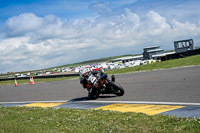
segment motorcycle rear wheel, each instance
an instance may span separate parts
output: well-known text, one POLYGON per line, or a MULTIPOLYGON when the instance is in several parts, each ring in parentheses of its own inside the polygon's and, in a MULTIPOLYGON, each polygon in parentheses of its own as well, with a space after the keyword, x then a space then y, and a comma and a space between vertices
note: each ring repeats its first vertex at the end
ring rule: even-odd
POLYGON ((114 94, 118 96, 123 96, 125 92, 124 91, 123 87, 118 84, 114 82, 110 82, 111 88, 114 90, 114 94))

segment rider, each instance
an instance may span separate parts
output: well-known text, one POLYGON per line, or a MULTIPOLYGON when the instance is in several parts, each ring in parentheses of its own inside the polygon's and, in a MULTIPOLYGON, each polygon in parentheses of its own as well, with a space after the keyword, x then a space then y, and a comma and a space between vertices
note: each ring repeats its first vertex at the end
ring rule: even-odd
POLYGON ((93 75, 98 79, 93 83, 94 87, 98 87, 98 86, 100 83, 100 77, 102 76, 103 72, 104 71, 100 68, 96 68, 92 70, 90 68, 86 68, 82 70, 82 75, 81 75, 83 79, 80 81, 84 86, 84 88, 86 88, 87 80, 91 79, 88 77, 91 75, 93 75))

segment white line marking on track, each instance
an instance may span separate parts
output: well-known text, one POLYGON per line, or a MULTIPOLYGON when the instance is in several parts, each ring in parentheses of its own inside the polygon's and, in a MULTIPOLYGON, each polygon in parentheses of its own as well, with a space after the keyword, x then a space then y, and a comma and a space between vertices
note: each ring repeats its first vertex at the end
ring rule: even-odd
POLYGON ((65 103, 69 102, 74 103, 81 102, 79 103, 83 102, 82 103, 86 102, 91 103, 117 103, 132 104, 148 104, 163 105, 191 105, 200 106, 200 103, 195 103, 179 102, 159 102, 143 101, 96 101, 90 100, 86 101, 88 100, 78 101, 62 100, 57 100, 53 101, 27 101, 11 102, 0 102, 0 104, 7 104, 11 103, 9 104, 22 103, 32 103, 41 102, 46 103, 61 102, 67 102, 65 103))

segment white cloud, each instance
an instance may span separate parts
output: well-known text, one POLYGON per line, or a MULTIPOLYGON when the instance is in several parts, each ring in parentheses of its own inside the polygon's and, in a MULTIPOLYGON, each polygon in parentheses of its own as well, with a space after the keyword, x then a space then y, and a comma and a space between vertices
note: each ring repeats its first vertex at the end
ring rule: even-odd
POLYGON ((152 45, 160 45, 164 48, 173 48, 173 41, 178 39, 197 38, 200 34, 200 26, 188 21, 184 23, 174 20, 167 21, 165 17, 160 15, 159 13, 152 10, 148 12, 145 16, 140 16, 126 7, 122 13, 116 13, 111 16, 106 16, 102 15, 94 20, 78 19, 74 21, 65 21, 53 15, 43 16, 45 17, 39 17, 31 13, 26 13, 9 18, 6 22, 6 26, 3 28, 7 36, 0 41, 0 61, 1 63, 0 72, 30 70, 49 67, 66 64, 79 61, 103 57, 113 55, 130 54, 138 51, 142 51, 142 47, 152 45))
POLYGON ((146 24, 145 28, 146 27, 150 28, 148 30, 151 32, 148 34, 157 35, 158 35, 162 33, 163 31, 170 30, 170 26, 166 21, 166 19, 158 14, 157 12, 153 11, 149 11, 149 13, 147 15, 147 19, 145 23, 146 24))
POLYGON ((25 13, 18 16, 16 16, 9 18, 6 22, 6 30, 5 30, 8 36, 19 36, 23 35, 28 32, 36 29, 40 28, 42 24, 42 18, 40 18, 36 16, 32 13, 25 13))
POLYGON ((97 12, 102 15, 104 15, 108 13, 111 13, 112 12, 112 8, 110 8, 110 6, 108 2, 98 2, 100 3, 95 3, 90 5, 89 8, 97 12))

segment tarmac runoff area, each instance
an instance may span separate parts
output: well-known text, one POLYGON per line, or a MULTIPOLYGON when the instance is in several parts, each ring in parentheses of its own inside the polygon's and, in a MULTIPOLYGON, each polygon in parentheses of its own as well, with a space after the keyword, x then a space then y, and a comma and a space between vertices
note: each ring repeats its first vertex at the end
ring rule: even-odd
POLYGON ((76 102, 70 101, 69 102, 63 101, 41 101, 39 102, 33 102, 5 103, 0 103, 1 108, 2 107, 13 107, 11 106, 20 107, 40 107, 45 108, 49 107, 60 108, 68 108, 85 109, 104 110, 109 110, 123 112, 130 112, 143 113, 149 115, 161 115, 159 114, 181 117, 187 117, 200 118, 200 103, 164 103, 146 102, 125 102, 123 101, 120 103, 121 102, 101 101, 96 102, 92 101, 74 101, 76 102))

